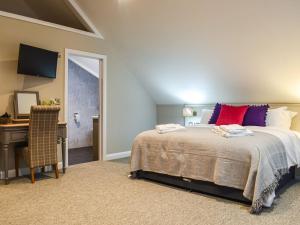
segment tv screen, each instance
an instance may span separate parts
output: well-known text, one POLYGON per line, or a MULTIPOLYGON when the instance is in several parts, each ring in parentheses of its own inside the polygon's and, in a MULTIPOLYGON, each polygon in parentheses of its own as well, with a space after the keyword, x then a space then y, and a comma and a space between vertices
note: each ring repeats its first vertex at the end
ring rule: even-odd
POLYGON ((17 72, 19 74, 23 74, 28 75, 45 77, 52 78, 56 78, 57 62, 58 57, 58 53, 56 52, 51 51, 23 44, 20 44, 19 51, 18 67, 17 72))

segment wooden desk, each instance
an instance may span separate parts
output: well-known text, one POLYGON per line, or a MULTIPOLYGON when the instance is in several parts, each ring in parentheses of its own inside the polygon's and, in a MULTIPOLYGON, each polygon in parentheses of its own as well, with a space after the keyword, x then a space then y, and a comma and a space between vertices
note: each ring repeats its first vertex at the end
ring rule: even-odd
MULTIPOLYGON (((27 141, 28 131, 29 127, 29 123, 22 123, 18 124, 10 124, 0 125, 0 140, 1 146, 0 150, 3 154, 5 178, 5 184, 8 184, 8 165, 9 157, 8 159, 9 144, 13 143, 17 143, 27 141)), ((58 126, 58 144, 62 143, 62 157, 63 169, 63 173, 65 173, 66 169, 66 152, 67 124, 65 123, 59 123, 58 126)))

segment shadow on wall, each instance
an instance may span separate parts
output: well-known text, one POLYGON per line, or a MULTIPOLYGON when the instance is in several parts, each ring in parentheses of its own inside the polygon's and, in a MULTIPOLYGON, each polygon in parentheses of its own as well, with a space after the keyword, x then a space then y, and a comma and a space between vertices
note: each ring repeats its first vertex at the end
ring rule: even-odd
POLYGON ((0 63, 0 76, 1 80, 0 89, 0 95, 5 95, 11 92, 13 88, 20 87, 20 85, 16 85, 16 83, 19 84, 22 82, 22 78, 21 76, 17 76, 17 65, 18 61, 16 60, 1 60, 0 63))
MULTIPOLYGON (((8 104, 6 108, 5 112, 10 112, 14 113, 15 109, 14 111, 14 94, 13 94, 11 95, 10 95, 8 100, 8 104)), ((1 114, 2 116, 2 113, 1 114)))
POLYGON ((43 77, 34 76, 22 75, 23 76, 24 76, 23 86, 23 90, 29 89, 39 86, 41 86, 54 82, 54 79, 51 79, 43 77))

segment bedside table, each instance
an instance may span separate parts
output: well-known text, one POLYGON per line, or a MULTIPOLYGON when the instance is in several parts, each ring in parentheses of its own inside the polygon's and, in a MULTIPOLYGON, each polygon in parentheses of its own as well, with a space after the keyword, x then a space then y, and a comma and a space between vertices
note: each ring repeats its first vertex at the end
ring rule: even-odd
POLYGON ((185 117, 185 127, 196 127, 200 125, 201 117, 197 116, 193 116, 195 117, 185 117))

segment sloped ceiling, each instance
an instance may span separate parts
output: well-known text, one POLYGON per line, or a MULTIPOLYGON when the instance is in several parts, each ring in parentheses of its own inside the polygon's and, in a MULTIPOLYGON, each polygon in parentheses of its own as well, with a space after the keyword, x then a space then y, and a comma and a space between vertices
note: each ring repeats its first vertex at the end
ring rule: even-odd
POLYGON ((158 104, 197 103, 210 103, 218 101, 227 102, 300 102, 300 1, 290 0, 230 0, 224 1, 214 0, 77 0, 79 4, 102 33, 113 41, 115 47, 122 55, 129 68, 139 79, 158 104))
POLYGON ((70 7, 66 0, 0 0, 0 10, 3 11, 8 12, 41 20, 74 28, 85 31, 89 31, 80 21, 70 7))
POLYGON ((84 57, 76 55, 69 54, 69 59, 79 66, 83 69, 90 73, 92 75, 98 78, 99 78, 99 68, 100 70, 99 60, 94 58, 84 57))

